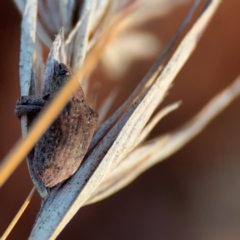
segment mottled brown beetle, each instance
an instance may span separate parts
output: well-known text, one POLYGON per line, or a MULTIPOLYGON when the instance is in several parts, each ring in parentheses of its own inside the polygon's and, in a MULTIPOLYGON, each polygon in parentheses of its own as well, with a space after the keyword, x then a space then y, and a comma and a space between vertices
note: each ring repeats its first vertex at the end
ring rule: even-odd
MULTIPOLYGON (((97 126, 98 114, 89 107, 86 102, 83 91, 80 85, 71 98, 71 99, 53 123, 47 130, 33 148, 28 157, 31 158, 33 171, 36 176, 45 186, 50 188, 67 179, 75 173, 79 167, 86 153, 91 140, 97 126)), ((49 100, 51 100, 58 91, 67 81, 71 76, 71 70, 66 65, 55 63, 54 74, 52 86, 50 86, 50 93, 42 98, 27 96, 20 97, 16 104, 15 113, 19 118, 23 115, 27 115, 30 121, 30 123, 42 109, 49 100)))

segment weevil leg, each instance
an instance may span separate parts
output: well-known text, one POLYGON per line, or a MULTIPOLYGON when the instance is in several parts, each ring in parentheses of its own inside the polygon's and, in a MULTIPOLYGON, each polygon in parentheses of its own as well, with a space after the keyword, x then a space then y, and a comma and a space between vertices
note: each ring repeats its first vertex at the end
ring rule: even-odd
POLYGON ((41 98, 30 96, 22 96, 17 100, 14 112, 16 116, 20 118, 23 115, 33 115, 39 113, 45 105, 47 101, 41 98))

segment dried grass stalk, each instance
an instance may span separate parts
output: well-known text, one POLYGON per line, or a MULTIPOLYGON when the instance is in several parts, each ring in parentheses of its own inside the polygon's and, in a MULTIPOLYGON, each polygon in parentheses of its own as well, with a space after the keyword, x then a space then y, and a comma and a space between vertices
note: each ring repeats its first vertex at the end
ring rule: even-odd
POLYGON ((24 212, 30 202, 33 195, 35 191, 35 187, 33 187, 33 188, 25 201, 14 218, 4 233, 1 238, 1 240, 5 240, 8 236, 20 218, 24 212))
POLYGON ((34 239, 38 236, 48 239, 54 239, 61 231, 79 209, 88 200, 99 185, 109 174, 112 169, 133 149, 135 141, 143 129, 155 109, 162 100, 171 83, 191 54, 195 48, 200 37, 220 2, 221 1, 212 1, 208 7, 185 37, 163 71, 149 90, 148 92, 142 94, 124 114, 89 155, 77 172, 63 187, 54 189, 44 203, 37 218, 31 234, 29 238, 34 239))
MULTIPOLYGON (((195 0, 186 18, 165 50, 135 90, 123 105, 107 120, 101 125, 94 136, 84 161, 74 176, 65 183, 57 186, 48 194, 45 187, 35 179, 31 166, 32 164, 28 162, 30 174, 37 189, 42 197, 46 197, 41 208, 31 233, 30 239, 55 239, 61 231, 82 206, 102 200, 124 187, 136 178, 142 172, 171 155, 197 135, 212 119, 240 94, 240 78, 219 94, 190 121, 176 131, 165 134, 147 142, 143 142, 162 117, 179 107, 180 102, 168 106, 160 111, 149 121, 156 109, 163 100, 171 84, 194 50, 201 36, 221 1, 219 0, 208 1, 202 14, 183 39, 166 65, 165 63, 168 55, 183 29, 190 20, 201 0, 195 0)), ((23 15, 21 41, 20 70, 21 94, 26 95, 32 94, 40 96, 48 93, 52 79, 54 62, 64 62, 71 66, 75 74, 40 115, 31 127, 27 130, 27 118, 23 116, 21 120, 24 139, 18 142, 17 144, 5 159, 0 171, 0 185, 2 185, 63 108, 78 85, 88 77, 98 62, 105 48, 129 22, 119 20, 130 13, 136 8, 134 4, 125 11, 120 12, 108 23, 109 19, 119 6, 118 1, 99 0, 95 1, 84 1, 83 6, 78 12, 79 18, 74 27, 72 20, 75 3, 75 0, 67 0, 47 2, 39 2, 39 12, 44 23, 50 28, 46 31, 37 17, 37 0, 14 0, 23 15), (44 64, 42 58, 36 58, 36 55, 41 55, 41 42, 51 49, 43 72, 44 64), (59 31, 53 43, 48 31, 55 33, 59 31), (54 11, 52 15, 44 15, 44 11, 50 11, 56 8, 60 11, 54 11), (105 32, 100 31, 105 27, 105 32), (59 30, 62 25, 64 29, 59 30)), ((105 118, 107 110, 113 101, 115 92, 111 94, 100 109, 101 121, 105 118)))
POLYGON ((180 149, 204 129, 210 122, 213 119, 219 114, 240 95, 240 76, 233 83, 213 98, 195 117, 178 129, 174 131, 158 137, 144 144, 133 151, 124 159, 118 165, 103 181, 94 192, 89 200, 85 204, 85 205, 94 203, 110 196, 126 186, 139 176, 142 173, 157 163, 165 159, 180 149))

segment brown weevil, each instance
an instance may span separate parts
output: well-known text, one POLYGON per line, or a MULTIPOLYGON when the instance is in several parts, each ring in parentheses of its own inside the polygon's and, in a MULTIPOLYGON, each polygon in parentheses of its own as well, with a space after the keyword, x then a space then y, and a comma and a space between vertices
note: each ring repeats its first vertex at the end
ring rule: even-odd
MULTIPOLYGON (((32 157, 32 167, 35 175, 45 186, 50 188, 67 179, 75 173, 79 167, 86 153, 93 135, 97 126, 98 114, 95 112, 87 105, 82 88, 80 87, 75 91, 70 100, 56 119, 39 140, 34 147, 28 157, 32 157)), ((58 91, 67 81, 71 76, 71 70, 65 65, 61 63, 56 63, 54 69, 53 83, 50 87, 50 93, 42 98, 27 96, 20 97, 16 104, 15 113, 19 118, 23 115, 27 115, 30 119, 34 119, 46 104, 47 102, 51 100, 58 91)))

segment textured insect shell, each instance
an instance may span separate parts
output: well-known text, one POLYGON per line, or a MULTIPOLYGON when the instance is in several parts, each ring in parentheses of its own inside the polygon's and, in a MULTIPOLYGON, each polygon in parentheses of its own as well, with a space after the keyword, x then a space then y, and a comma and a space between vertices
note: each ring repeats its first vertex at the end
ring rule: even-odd
POLYGON ((82 89, 80 88, 75 92, 70 101, 50 127, 44 134, 35 146, 33 167, 34 165, 34 170, 37 176, 43 183, 46 187, 52 187, 73 175, 79 167, 85 155, 97 125, 98 114, 91 109, 86 103, 82 89))

